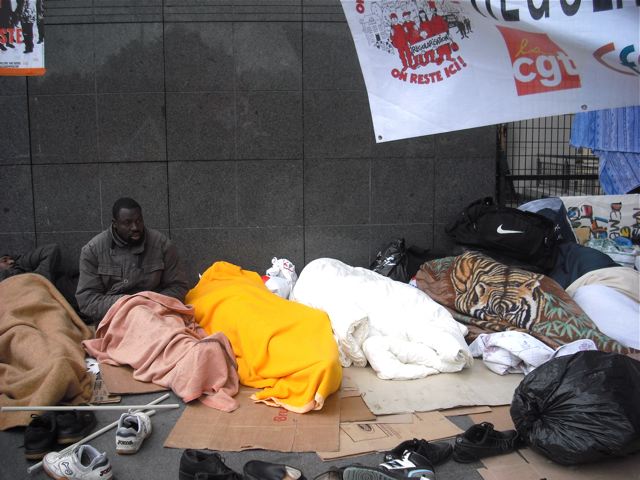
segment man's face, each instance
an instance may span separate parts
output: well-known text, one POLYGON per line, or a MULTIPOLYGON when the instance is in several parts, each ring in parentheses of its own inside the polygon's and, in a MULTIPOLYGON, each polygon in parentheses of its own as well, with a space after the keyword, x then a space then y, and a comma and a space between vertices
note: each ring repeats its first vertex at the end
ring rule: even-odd
POLYGON ((11 256, 5 255, 0 257, 0 271, 8 270, 14 264, 14 260, 11 256))
POLYGON ((132 209, 122 208, 118 213, 117 218, 113 219, 112 222, 113 227, 118 235, 129 244, 134 245, 140 244, 143 240, 144 236, 144 223, 142 214, 140 209, 132 209))

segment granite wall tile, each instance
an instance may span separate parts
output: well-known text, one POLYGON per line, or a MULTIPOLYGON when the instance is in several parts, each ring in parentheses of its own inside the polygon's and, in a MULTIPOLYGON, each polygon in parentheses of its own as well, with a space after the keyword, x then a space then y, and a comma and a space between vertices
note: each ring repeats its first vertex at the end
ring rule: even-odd
POLYGON ((365 85, 353 40, 347 23, 321 22, 323 23, 305 22, 303 26, 303 47, 304 56, 303 81, 305 90, 365 90, 365 85))
POLYGON ((315 259, 327 257, 337 259, 349 265, 364 267, 369 267, 369 226, 306 226, 305 231, 305 265, 315 259))
POLYGON ((302 60, 302 39, 301 22, 238 22, 233 25, 233 41, 235 48, 235 61, 236 85, 239 90, 301 90, 302 84, 301 78, 302 60))
POLYGON ((480 157, 496 156, 497 142, 497 129, 495 125, 481 127, 468 129, 444 133, 433 136, 436 140, 438 147, 439 155, 449 158, 480 157))
POLYGON ((473 156, 460 158, 439 158, 435 174, 435 203, 434 222, 439 223, 448 223, 471 202, 480 198, 495 195, 496 177, 496 157, 477 157, 473 156))
POLYGON ((167 147, 169 160, 198 160, 231 159, 236 157, 235 135, 236 127, 235 102, 233 93, 167 93, 167 147))
POLYGON ((104 94, 98 95, 97 103, 98 115, 98 156, 101 162, 126 161, 134 162, 141 161, 161 161, 166 159, 166 136, 164 94, 160 93, 140 93, 138 94, 104 94))
POLYGON ((303 218, 302 211, 302 160, 261 160, 255 161, 238 162, 238 222, 240 226, 271 226, 302 225, 303 218))
POLYGON ((218 22, 210 22, 184 23, 169 23, 165 25, 164 39, 166 68, 165 74, 167 91, 176 92, 201 91, 234 91, 234 68, 232 23, 218 22))
POLYGON ((30 110, 31 142, 32 154, 34 163, 81 163, 94 162, 97 158, 96 95, 56 95, 54 96, 38 96, 30 97, 30 110))
POLYGON ((2 167, 2 175, 0 175, 0 232, 16 234, 22 232, 34 231, 33 193, 31 179, 31 167, 28 165, 8 165, 2 167))
POLYGON ((424 223, 431 222, 433 218, 434 198, 434 159, 424 158, 413 159, 407 158, 394 158, 392 159, 376 159, 372 161, 371 214, 371 220, 373 224, 386 223, 424 223))
POLYGON ((246 159, 267 158, 302 158, 302 105, 300 92, 244 92, 237 95, 237 146, 238 158, 246 159))
POLYGON ((306 158, 366 158, 371 156, 373 152, 373 131, 367 96, 364 92, 344 91, 304 91, 304 145, 306 158))
POLYGON ((370 179, 371 161, 367 159, 306 159, 305 163, 304 180, 304 212, 306 225, 344 225, 367 224, 370 220, 370 179))
POLYGON ((94 231, 102 229, 100 203, 99 166, 95 164, 81 164, 77 165, 33 165, 33 181, 36 228, 36 232, 83 231, 94 231))
POLYGON ((95 56, 97 93, 148 92, 162 92, 164 87, 163 27, 162 23, 107 23, 95 25, 95 56))
POLYGON ((217 261, 227 261, 238 265, 238 246, 236 242, 236 237, 228 228, 204 229, 190 229, 174 228, 171 232, 171 238, 177 247, 190 283, 193 287, 198 281, 198 274, 202 274, 208 268, 217 261))
POLYGON ((0 96, 0 110, 2 114, 0 118, 0 165, 9 164, 21 164, 30 163, 29 127, 28 116, 28 103, 27 96, 17 95, 15 96, 0 96))
POLYGON ((170 216, 172 229, 205 228, 224 226, 235 226, 237 222, 237 179, 237 165, 231 161, 217 161, 213 162, 169 162, 170 216))

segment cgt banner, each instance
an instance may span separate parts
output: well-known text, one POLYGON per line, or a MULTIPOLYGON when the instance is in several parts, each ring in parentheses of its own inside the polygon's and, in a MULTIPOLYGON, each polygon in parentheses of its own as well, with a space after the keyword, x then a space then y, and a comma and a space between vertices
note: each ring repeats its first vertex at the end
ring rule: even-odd
POLYGON ((366 85, 377 143, 531 118, 640 104, 640 0, 340 0, 353 37, 366 85))
POLYGON ((0 0, 0 76, 37 76, 45 74, 44 61, 44 0, 0 0))

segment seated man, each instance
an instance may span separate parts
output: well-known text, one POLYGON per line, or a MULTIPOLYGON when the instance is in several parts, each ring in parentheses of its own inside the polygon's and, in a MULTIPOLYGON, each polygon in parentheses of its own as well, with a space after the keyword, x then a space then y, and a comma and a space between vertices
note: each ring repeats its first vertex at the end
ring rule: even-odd
POLYGON ((137 293, 143 291, 152 291, 175 298, 182 301, 189 287, 175 246, 164 234, 149 228, 145 228, 140 205, 135 200, 128 198, 120 198, 113 205, 111 227, 91 239, 81 250, 79 269, 80 273, 76 296, 81 313, 91 322, 100 322, 111 306, 124 295, 137 293))
POLYGON ((55 285, 72 307, 76 310, 79 310, 75 299, 75 290, 77 282, 77 271, 70 271, 62 266, 60 260, 61 256, 60 247, 56 244, 46 244, 21 254, 15 255, 6 254, 0 255, 0 281, 15 275, 25 273, 34 273, 42 275, 55 285))

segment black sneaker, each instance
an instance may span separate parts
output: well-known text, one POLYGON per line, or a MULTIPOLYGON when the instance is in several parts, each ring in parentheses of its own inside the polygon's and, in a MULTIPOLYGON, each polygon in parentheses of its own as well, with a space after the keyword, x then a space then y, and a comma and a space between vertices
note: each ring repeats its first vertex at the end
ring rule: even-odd
POLYGON ((515 450, 521 446, 521 441, 516 430, 496 431, 491 423, 485 422, 483 423, 474 425, 468 429, 462 434, 457 436, 453 451, 453 459, 458 462, 463 463, 469 463, 477 461, 482 458, 497 455, 509 453, 515 450))
POLYGON ((283 479, 292 480, 306 480, 301 471, 291 466, 280 464, 276 464, 257 460, 253 460, 248 462, 244 465, 243 472, 245 480, 279 480, 283 479))
POLYGON ((186 449, 183 453, 180 460, 179 475, 179 480, 195 480, 196 476, 200 480, 242 480, 242 476, 225 465, 220 455, 215 452, 204 451, 192 449, 186 449))
POLYGON ((80 411, 74 410, 69 412, 58 413, 56 417, 57 427, 57 443, 65 445, 75 443, 87 436, 96 427, 97 423, 95 415, 92 411, 80 411))
POLYGON ((31 460, 39 460, 43 458, 46 453, 56 450, 56 440, 57 436, 56 429, 56 418, 54 412, 48 412, 41 415, 32 415, 32 420, 26 428, 24 434, 25 458, 31 460))
POLYGON ((401 443, 393 449, 385 453, 384 458, 385 462, 402 458, 406 451, 416 452, 429 460, 432 465, 438 465, 446 461, 451 455, 453 451, 453 447, 448 442, 441 442, 431 443, 423 439, 408 440, 401 443))
POLYGON ((391 460, 381 464, 377 467, 369 467, 358 465, 353 465, 345 468, 342 477, 343 480, 396 480, 407 479, 436 480, 435 472, 430 461, 418 453, 407 450, 401 458, 391 460))

